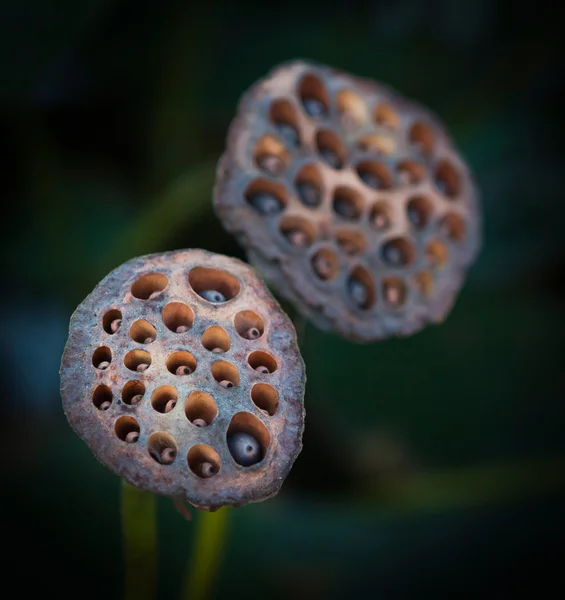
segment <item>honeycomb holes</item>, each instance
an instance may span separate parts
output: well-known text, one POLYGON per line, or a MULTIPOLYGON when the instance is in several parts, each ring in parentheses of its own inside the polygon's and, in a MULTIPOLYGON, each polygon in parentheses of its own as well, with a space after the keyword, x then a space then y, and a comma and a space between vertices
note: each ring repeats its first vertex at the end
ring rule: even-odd
POLYGON ((240 380, 240 376, 237 368, 232 364, 225 361, 217 361, 212 364, 211 369, 212 375, 217 382, 224 388, 230 388, 239 386, 240 380))
POLYGON ((336 240, 339 246, 345 254, 352 256, 362 254, 366 249, 366 240, 361 232, 354 230, 341 230, 335 232, 336 240))
POLYGON ((94 351, 92 359, 92 363, 94 367, 100 370, 104 370, 108 368, 112 360, 112 354, 110 348, 104 346, 100 346, 94 351))
POLYGON ((207 393, 199 391, 192 391, 185 402, 185 414, 188 420, 197 427, 205 427, 211 424, 218 414, 218 408, 212 396, 207 393))
POLYGON ((433 268, 439 268, 444 267, 447 262, 448 257, 448 253, 447 246, 439 240, 431 240, 427 245, 425 251, 425 255, 428 262, 433 268))
POLYGON ((151 273, 138 278, 131 287, 131 293, 135 298, 143 300, 149 300, 154 298, 164 290, 168 284, 168 277, 159 273, 151 273))
POLYGON ((392 308, 400 308, 405 303, 407 296, 407 290, 406 285, 402 279, 395 277, 385 277, 382 282, 382 292, 384 301, 387 307, 392 308))
POLYGON ((388 156, 393 155, 396 149, 396 142, 394 138, 389 136, 372 134, 362 137, 357 144, 358 149, 363 152, 369 152, 388 156))
POLYGON ((367 310, 373 307, 375 303, 375 296, 374 285, 372 277, 368 270, 361 266, 356 266, 350 274, 347 280, 347 287, 349 295, 356 307, 362 310, 367 310))
POLYGON ((439 163, 435 169, 434 178, 437 189, 444 195, 451 199, 453 199, 458 196, 461 190, 460 176, 454 166, 450 163, 444 160, 439 163))
POLYGON ((274 357, 267 353, 263 351, 255 351, 250 354, 248 358, 248 363, 252 369, 259 372, 263 374, 268 373, 272 373, 276 371, 278 366, 276 361, 274 357))
POLYGON ((225 271, 212 268, 202 267, 195 267, 190 270, 188 277, 189 283, 193 290, 200 296, 206 291, 213 290, 221 293, 227 302, 239 295, 240 285, 239 281, 236 277, 225 271))
POLYGON ((351 188, 344 186, 338 186, 333 193, 333 200, 332 204, 334 212, 342 219, 351 220, 355 220, 359 219, 363 211, 363 197, 359 192, 351 188))
POLYGON ((409 142, 419 150, 417 151, 427 154, 432 152, 435 141, 435 135, 432 128, 424 123, 420 122, 416 122, 411 126, 409 133, 409 142))
POLYGON ((269 112, 270 119, 277 129, 284 142, 290 146, 296 147, 300 145, 300 137, 297 119, 294 108, 288 100, 279 99, 272 102, 269 112))
POLYGON ((221 463, 219 455, 212 447, 204 444, 197 444, 190 449, 187 455, 187 462, 190 469, 196 476, 205 479, 209 478, 217 474, 221 468, 221 463))
POLYGON ((177 351, 172 353, 167 357, 166 364, 168 371, 174 375, 181 376, 189 375, 195 371, 197 366, 197 362, 194 356, 190 353, 186 351, 177 351))
POLYGON ((346 130, 360 126, 368 120, 368 111, 365 102, 355 93, 349 90, 345 89, 339 91, 336 96, 336 102, 342 125, 346 130))
POLYGON ((439 224, 440 231, 451 241, 458 242, 464 239, 466 232, 466 227, 465 222, 462 217, 453 213, 449 213, 442 218, 439 224))
POLYGON ((177 390, 172 386, 168 385, 164 385, 156 388, 151 397, 151 404, 154 410, 160 413, 165 414, 171 412, 176 406, 178 399, 178 395, 177 390))
POLYGON ((241 466, 241 461, 237 460, 230 446, 230 437, 235 434, 241 433, 250 435, 259 443, 260 449, 260 454, 259 459, 253 464, 258 464, 263 460, 267 453, 270 443, 270 434, 268 430, 259 419, 250 413, 246 412, 239 412, 233 416, 228 427, 227 434, 228 447, 235 462, 241 466))
POLYGON ((299 216, 290 216, 290 215, 283 218, 279 225, 279 230, 286 241, 292 246, 296 248, 303 249, 312 245, 316 237, 316 231, 315 226, 311 222, 304 218, 299 216))
POLYGON ((410 198, 406 206, 408 220, 415 229, 422 229, 427 226, 433 214, 433 207, 430 200, 423 196, 416 196, 411 198, 410 198))
POLYGON ((433 293, 434 287, 434 283, 432 275, 427 271, 423 271, 416 274, 413 279, 413 284, 416 291, 426 297, 430 297, 433 293))
POLYGON ((146 389, 144 384, 140 381, 133 380, 127 382, 124 386, 122 390, 122 402, 127 405, 133 406, 139 403, 142 399, 145 393, 146 389))
POLYGON ((391 188, 393 182, 391 174, 385 165, 381 163, 373 161, 362 161, 357 164, 356 169, 359 177, 364 184, 375 190, 385 190, 391 188))
POLYGON ((114 430, 117 437, 122 441, 128 443, 135 443, 139 440, 140 428, 139 424, 135 418, 130 416, 122 416, 116 420, 114 430))
POLYGON ((275 388, 269 384, 259 383, 253 386, 251 390, 251 398, 254 404, 262 411, 270 416, 274 416, 276 414, 279 404, 278 394, 275 388))
POLYGON ((320 78, 313 74, 306 74, 301 79, 298 86, 298 96, 307 115, 313 118, 327 116, 330 104, 328 94, 320 78))
POLYGON ((398 163, 396 170, 398 181, 400 185, 415 185, 421 182, 424 178, 426 173, 423 165, 414 161, 405 160, 398 163))
POLYGON ((385 242, 381 248, 381 258, 388 266, 393 267, 400 268, 409 266, 415 261, 417 253, 415 248, 411 241, 404 237, 396 237, 385 242))
POLYGON ((313 271, 318 278, 323 281, 330 281, 336 278, 339 271, 339 262, 338 258, 334 252, 327 248, 321 248, 311 258, 310 260, 313 271))
POLYGON ((389 104, 381 103, 376 106, 374 112, 374 119, 377 125, 390 130, 396 130, 400 123, 400 118, 397 112, 389 104))
POLYGON ((183 333, 187 331, 192 327, 194 320, 194 313, 192 309, 185 304, 178 302, 173 302, 166 304, 162 311, 162 320, 166 327, 171 331, 175 333, 183 333))
POLYGON ((387 230, 390 226, 391 222, 391 214, 389 206, 384 202, 379 202, 371 207, 369 217, 369 221, 373 228, 379 231, 383 231, 387 230))
POLYGON ((177 455, 178 450, 176 442, 173 436, 164 432, 156 432, 149 437, 147 447, 149 455, 158 463, 164 465, 169 465, 173 463, 177 455))
POLYGON ((307 164, 300 169, 294 180, 294 184, 298 198, 303 205, 313 209, 319 207, 322 201, 324 191, 323 180, 318 168, 315 164, 307 164))
POLYGON ((347 156, 344 144, 338 134, 330 130, 324 129, 326 130, 319 130, 316 134, 315 141, 318 152, 327 165, 334 169, 338 170, 343 168, 347 160, 347 156))
POLYGON ((228 352, 231 346, 231 342, 228 334, 221 326, 212 326, 207 328, 202 336, 201 340, 203 347, 212 352, 228 352))
POLYGON ((250 340, 255 340, 262 336, 264 332, 264 322, 261 316, 250 310, 245 310, 236 314, 234 321, 234 324, 236 331, 240 337, 250 340))
POLYGON ((282 143, 272 136, 264 136, 258 140, 255 147, 253 157, 258 168, 270 175, 275 176, 279 175, 287 168, 289 161, 289 154, 282 143))
POLYGON ((142 344, 149 344, 155 341, 157 334, 156 329, 148 321, 142 320, 138 320, 133 323, 130 329, 129 333, 131 338, 136 342, 142 344))
POLYGON ((105 332, 111 335, 117 332, 121 324, 122 317, 122 313, 117 309, 112 309, 105 313, 102 320, 103 328, 105 332))
POLYGON ((245 200, 250 207, 263 216, 269 216, 277 214, 283 211, 287 203, 287 195, 284 186, 275 182, 263 179, 254 179, 247 187, 244 193, 245 200))
POLYGON ((132 350, 125 355, 124 360, 125 367, 132 371, 142 372, 148 369, 152 361, 151 356, 148 352, 141 350, 132 350))
POLYGON ((95 389, 92 396, 92 401, 94 406, 99 410, 104 411, 110 408, 113 399, 113 395, 111 390, 108 386, 104 385, 98 385, 95 389))

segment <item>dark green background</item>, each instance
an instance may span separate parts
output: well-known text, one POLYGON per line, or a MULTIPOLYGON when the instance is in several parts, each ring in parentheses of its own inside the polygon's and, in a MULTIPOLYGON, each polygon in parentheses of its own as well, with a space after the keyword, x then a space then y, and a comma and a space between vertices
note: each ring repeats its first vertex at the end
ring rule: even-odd
MULTIPOLYGON (((308 374, 305 446, 278 498, 232 511, 227 549, 215 585, 215 598, 329 598, 511 598, 521 590, 540 598, 557 582, 563 563, 563 490, 565 486, 563 269, 564 265, 563 110, 565 62, 559 46, 563 25, 558 2, 431 1, 287 3, 279 10, 266 3, 107 0, 15 1, 2 4, 0 114, 3 196, 1 338, 5 366, 1 401, 5 543, 10 561, 4 585, 13 577, 19 594, 55 592, 59 597, 119 598, 123 579, 118 478, 99 465, 64 420, 58 393, 58 369, 71 311, 109 270, 135 255, 184 247, 201 247, 243 258, 243 252, 214 219, 209 201, 215 165, 241 93, 283 59, 309 58, 385 82, 428 105, 443 118, 476 174, 484 202, 484 248, 449 319, 412 337, 359 347, 307 327, 303 349, 308 374)), ((159 500, 160 598, 176 598, 190 551, 193 525, 183 521, 166 499, 159 500)))

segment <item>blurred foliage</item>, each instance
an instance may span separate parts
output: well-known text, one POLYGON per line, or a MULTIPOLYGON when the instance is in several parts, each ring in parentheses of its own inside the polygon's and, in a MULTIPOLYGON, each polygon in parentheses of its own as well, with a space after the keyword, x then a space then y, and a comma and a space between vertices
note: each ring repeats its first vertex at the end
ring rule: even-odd
MULTIPOLYGON (((26 583, 61 596, 119 598, 124 578, 119 516, 119 480, 94 461, 87 448, 69 428, 60 408, 56 377, 70 313, 108 271, 134 255, 185 247, 200 247, 244 258, 242 251, 214 218, 210 202, 215 166, 239 98, 247 87, 283 59, 309 58, 385 82, 426 104, 443 118, 475 172, 484 204, 484 248, 449 319, 412 337, 359 347, 306 327, 302 346, 308 370, 306 434, 302 453, 277 499, 231 511, 230 534, 213 590, 216 598, 313 598, 514 597, 519 590, 539 595, 558 578, 562 549, 565 442, 563 437, 564 337, 563 238, 565 211, 560 184, 564 163, 562 103, 565 77, 560 4, 543 0, 527 7, 511 1, 401 0, 389 2, 286 3, 280 7, 218 1, 85 0, 81 2, 24 0, 3 5, 0 102, 3 195, 9 221, 3 232, 2 270, 9 293, 2 296, 3 353, 7 358, 3 418, 5 500, 27 554, 24 563, 52 575, 26 583)), ((196 525, 181 519, 169 501, 159 500, 159 596, 176 598, 182 587, 196 525)))

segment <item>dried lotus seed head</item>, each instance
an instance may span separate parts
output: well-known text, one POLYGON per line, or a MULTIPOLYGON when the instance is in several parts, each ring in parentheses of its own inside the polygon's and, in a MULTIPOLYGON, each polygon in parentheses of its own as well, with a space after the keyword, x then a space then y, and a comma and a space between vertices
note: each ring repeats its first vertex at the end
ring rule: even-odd
POLYGON ((286 299, 319 327, 359 342, 369 342, 395 335, 409 335, 431 322, 441 322, 449 312, 480 246, 480 218, 477 192, 469 170, 439 120, 427 110, 385 86, 319 65, 299 61, 279 66, 245 93, 228 134, 227 148, 219 164, 214 198, 215 210, 227 230, 235 234, 251 260, 286 299))
POLYGON ((297 346, 294 327, 250 266, 238 260, 200 250, 184 250, 140 257, 126 262, 103 279, 73 314, 61 367, 61 387, 64 410, 71 425, 102 463, 133 485, 160 494, 187 501, 199 508, 213 510, 225 505, 239 505, 263 500, 277 493, 301 448, 304 419, 303 399, 305 380, 304 365, 297 346))

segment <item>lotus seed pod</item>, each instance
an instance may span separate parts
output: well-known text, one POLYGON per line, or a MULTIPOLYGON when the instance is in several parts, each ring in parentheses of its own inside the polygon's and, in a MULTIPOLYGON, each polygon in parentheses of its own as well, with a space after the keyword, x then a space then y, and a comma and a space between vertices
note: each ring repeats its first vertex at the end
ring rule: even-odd
POLYGON ((61 367, 61 388, 64 410, 71 425, 102 463, 137 487, 180 500, 186 500, 198 508, 214 510, 224 505, 239 505, 263 500, 276 494, 301 449, 304 420, 304 365, 297 346, 295 328, 250 266, 238 260, 200 250, 184 250, 140 257, 126 262, 103 279, 73 314, 61 367))
POLYGON ((214 198, 215 211, 227 230, 235 234, 253 263, 300 312, 319 327, 359 342, 369 342, 390 336, 412 334, 431 322, 441 322, 450 310, 480 246, 480 217, 477 193, 470 171, 437 118, 424 108, 383 85, 315 64, 295 62, 278 67, 244 94, 228 134, 226 151, 219 163, 214 198), (278 169, 267 168, 277 159, 278 169))

